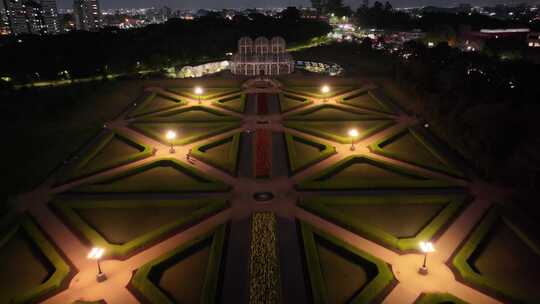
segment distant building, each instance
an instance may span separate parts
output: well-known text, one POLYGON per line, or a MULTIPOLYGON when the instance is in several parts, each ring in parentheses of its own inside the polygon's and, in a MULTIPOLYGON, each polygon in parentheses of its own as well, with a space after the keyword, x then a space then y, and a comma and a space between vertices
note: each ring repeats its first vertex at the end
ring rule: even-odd
POLYGON ((0 35, 9 35, 11 32, 9 24, 9 21, 5 4, 3 0, 0 0, 0 35))
POLYGON ((534 48, 540 48, 540 32, 530 32, 527 37, 527 43, 529 47, 534 48))
POLYGON ((17 35, 18 34, 56 34, 60 32, 58 16, 56 4, 56 0, 0 0, 0 10, 2 10, 6 13, 0 12, 0 31, 5 32, 6 23, 9 29, 9 33, 17 35))
POLYGON ((43 21, 43 33, 48 34, 58 34, 61 30, 58 13, 56 0, 40 0, 41 8, 41 13, 43 21))
POLYGON ((286 44, 284 39, 280 37, 273 37, 270 41, 264 37, 257 37, 254 41, 248 37, 242 37, 238 43, 238 51, 233 55, 232 60, 231 70, 233 74, 250 76, 263 75, 273 75, 288 74, 293 72, 295 63, 291 55, 286 50, 286 44))
POLYGON ((102 17, 100 9, 98 0, 74 0, 73 9, 75 20, 76 27, 78 30, 89 31, 96 31, 102 28, 102 17))

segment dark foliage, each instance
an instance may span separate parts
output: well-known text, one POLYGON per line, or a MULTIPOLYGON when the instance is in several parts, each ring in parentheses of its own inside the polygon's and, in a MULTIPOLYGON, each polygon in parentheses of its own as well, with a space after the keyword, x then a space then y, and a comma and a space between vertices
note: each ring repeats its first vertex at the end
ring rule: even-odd
POLYGON ((327 33, 332 29, 323 22, 299 19, 299 15, 290 10, 283 18, 273 18, 258 14, 252 14, 247 17, 236 17, 232 21, 213 14, 193 21, 172 19, 164 24, 148 26, 144 28, 129 30, 105 29, 99 32, 76 32, 55 36, 27 36, 0 42, 5 45, 0 48, 0 75, 13 77, 18 83, 26 83, 31 81, 59 79, 61 72, 67 70, 72 78, 95 76, 112 73, 129 73, 137 70, 156 69, 161 67, 222 58, 226 52, 230 52, 236 50, 236 41, 242 36, 246 35, 254 37, 261 35, 269 37, 276 35, 282 36, 290 43, 299 43, 327 33), (16 39, 21 39, 23 43, 18 43, 16 39))

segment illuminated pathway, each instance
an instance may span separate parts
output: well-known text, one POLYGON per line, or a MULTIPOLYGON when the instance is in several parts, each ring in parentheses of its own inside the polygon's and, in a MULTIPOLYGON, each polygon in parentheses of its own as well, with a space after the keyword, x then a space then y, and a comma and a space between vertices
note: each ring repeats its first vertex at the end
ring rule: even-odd
MULTIPOLYGON (((110 304, 138 303, 137 299, 127 288, 134 271, 144 264, 209 231, 224 223, 230 222, 231 228, 225 271, 224 290, 222 300, 226 303, 246 303, 249 286, 247 275, 249 220, 253 211, 272 211, 276 213, 281 231, 279 235, 282 271, 282 298, 284 303, 306 303, 305 295, 293 295, 293 291, 304 286, 303 278, 297 279, 301 272, 301 252, 298 247, 295 219, 300 219, 327 233, 337 236, 354 247, 371 254, 390 264, 398 282, 385 298, 383 303, 412 303, 424 292, 448 292, 470 303, 499 303, 498 301, 458 281, 446 263, 493 202, 505 193, 496 192, 480 182, 473 183, 371 153, 367 147, 374 142, 399 130, 417 124, 416 120, 403 114, 386 116, 395 120, 396 124, 358 142, 356 151, 350 151, 350 144, 339 144, 291 129, 286 128, 281 124, 282 118, 321 104, 321 99, 312 98, 314 103, 290 112, 285 115, 272 113, 266 116, 244 115, 242 127, 194 143, 175 147, 176 153, 168 153, 169 146, 142 135, 128 128, 127 110, 118 120, 106 124, 108 128, 122 130, 140 142, 158 149, 153 156, 85 178, 53 188, 54 181, 50 180, 33 192, 21 196, 21 209, 28 210, 76 269, 67 289, 47 299, 43 303, 67 304, 77 300, 93 301, 104 300, 110 304), (91 248, 84 243, 46 206, 52 195, 62 193, 76 186, 118 173, 163 157, 174 158, 232 186, 232 192, 224 194, 203 194, 229 198, 231 207, 161 241, 124 260, 104 260, 102 266, 109 279, 99 284, 95 281, 96 265, 85 257, 91 248), (454 181, 466 188, 476 197, 435 242, 436 252, 429 256, 429 274, 425 276, 418 274, 418 268, 422 261, 422 254, 400 254, 359 236, 296 206, 297 199, 315 194, 313 192, 295 192, 294 185, 309 176, 349 156, 367 154, 373 158, 396 164, 430 177, 454 181), (225 138, 232 134, 256 129, 269 129, 276 132, 285 131, 335 146, 337 153, 290 177, 281 176, 265 180, 257 180, 248 176, 235 177, 197 160, 193 165, 186 162, 186 153, 203 141, 225 138), (258 190, 271 191, 278 196, 269 204, 256 204, 250 195, 258 190), (257 124, 257 120, 268 120, 269 124, 257 124), (285 277, 290 269, 290 277, 285 277)), ((204 106, 235 116, 240 115, 212 105, 213 99, 203 101, 204 106)), ((336 102, 339 96, 328 98, 327 103, 346 109, 351 107, 336 102)), ((150 88, 146 90, 169 95, 175 95, 160 88, 150 88)), ((197 105, 197 100, 189 99, 190 104, 197 105)))

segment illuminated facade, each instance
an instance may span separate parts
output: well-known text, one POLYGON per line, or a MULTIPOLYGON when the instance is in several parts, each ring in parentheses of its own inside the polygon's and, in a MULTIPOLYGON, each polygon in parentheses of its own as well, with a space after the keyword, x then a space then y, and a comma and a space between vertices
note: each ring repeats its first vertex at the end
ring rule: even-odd
POLYGON ((96 31, 102 28, 102 17, 100 9, 98 0, 75 0, 74 3, 73 8, 75 19, 76 26, 77 30, 90 31, 96 31))
POLYGON ((60 32, 56 2, 56 0, 0 0, 0 30, 1 34, 55 34, 60 32))
POLYGON ((257 37, 254 41, 248 37, 242 37, 238 43, 238 52, 234 54, 232 58, 231 69, 232 73, 238 75, 254 76, 261 75, 272 75, 288 74, 294 72, 294 61, 292 57, 286 50, 286 44, 283 38, 279 37, 273 37, 270 41, 264 37, 257 37))

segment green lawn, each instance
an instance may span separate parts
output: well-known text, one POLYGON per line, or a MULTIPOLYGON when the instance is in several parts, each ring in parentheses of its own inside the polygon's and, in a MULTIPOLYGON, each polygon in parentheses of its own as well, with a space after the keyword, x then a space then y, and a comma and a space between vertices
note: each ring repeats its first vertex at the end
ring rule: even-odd
POLYGON ((366 156, 350 156, 317 173, 298 184, 299 189, 324 190, 367 189, 374 189, 381 188, 385 189, 418 188, 457 187, 453 183, 442 180, 431 179, 406 170, 393 164, 381 161, 376 161, 366 156))
POLYGON ((302 107, 312 103, 312 101, 310 101, 305 98, 289 94, 279 94, 280 110, 283 113, 302 107))
POLYGON ((132 286, 148 301, 152 303, 199 303, 208 304, 215 303, 221 292, 219 284, 222 271, 226 226, 221 226, 215 230, 183 244, 175 249, 147 263, 137 270, 131 282, 132 286))
POLYGON ((146 122, 136 122, 131 124, 131 128, 132 128, 139 132, 165 144, 169 144, 169 141, 164 137, 168 130, 172 130, 176 132, 177 136, 173 141, 175 145, 182 145, 187 144, 240 127, 240 122, 180 122, 146 122))
POLYGON ((307 270, 309 277, 310 287, 313 303, 371 303, 384 292, 385 288, 393 282, 394 278, 388 265, 380 260, 366 253, 360 251, 330 235, 317 230, 308 224, 301 222, 300 226, 307 270))
MULTIPOLYGON (((240 88, 236 87, 216 88, 202 88, 204 92, 200 95, 201 99, 210 99, 239 92, 240 88)), ((196 99, 200 97, 194 93, 195 86, 194 87, 172 88, 167 89, 174 93, 196 99)))
POLYGON ((349 105, 357 107, 361 109, 366 109, 371 110, 388 113, 391 113, 392 111, 385 103, 380 100, 376 98, 368 91, 364 91, 359 93, 348 96, 344 98, 339 102, 349 105))
POLYGON ((0 232, 0 303, 32 303, 45 295, 58 290, 63 286, 64 281, 70 272, 70 268, 31 217, 27 215, 21 215, 6 226, 0 232))
POLYGON ((462 210, 464 203, 464 198, 460 196, 438 195, 412 195, 404 193, 388 194, 383 196, 369 195, 345 197, 341 196, 329 196, 309 198, 300 202, 301 207, 364 237, 374 240, 384 245, 403 251, 417 250, 419 241, 431 239, 462 210))
POLYGON ((330 86, 330 92, 325 94, 321 92, 322 83, 321 86, 289 86, 284 88, 284 91, 294 93, 320 98, 328 97, 328 98, 336 96, 342 94, 346 93, 355 89, 354 87, 342 86, 338 86, 336 87, 330 86))
POLYGON ((298 113, 286 117, 287 120, 313 120, 317 121, 336 120, 341 121, 343 120, 348 121, 372 119, 373 116, 360 111, 354 111, 350 109, 347 109, 333 105, 319 105, 298 113))
POLYGON ((211 165, 230 173, 236 175, 238 159, 238 151, 240 143, 240 132, 234 135, 226 138, 204 143, 196 147, 192 152, 193 156, 206 162, 211 165))
POLYGON ((292 135, 286 132, 284 134, 287 147, 289 166, 291 173, 294 174, 336 153, 334 147, 307 139, 299 136, 292 135))
POLYGON ((498 206, 491 208, 452 260, 453 265, 464 280, 475 285, 492 291, 506 298, 518 303, 540 303, 540 292, 537 287, 537 279, 540 274, 540 245, 534 235, 534 231, 523 230, 522 221, 512 210, 498 206))
POLYGON ((235 95, 224 98, 218 100, 213 102, 213 104, 223 108, 226 109, 239 113, 243 113, 245 110, 246 99, 246 95, 245 94, 241 94, 239 95, 235 95))
POLYGON ((460 177, 464 174, 456 169, 439 149, 433 144, 427 138, 424 130, 419 127, 404 130, 384 138, 370 146, 371 150, 375 153, 399 160, 418 166, 460 177))
POLYGON ((150 163, 144 164, 111 177, 107 177, 97 181, 75 188, 73 192, 92 192, 133 193, 165 193, 188 192, 211 191, 224 191, 228 190, 228 186, 206 175, 191 167, 172 159, 163 159, 150 163))
POLYGON ((185 102, 178 99, 174 99, 170 97, 156 94, 154 93, 149 93, 145 92, 143 96, 138 100, 137 105, 129 114, 130 117, 135 117, 173 108, 185 104, 185 102))
POLYGON ((360 140, 368 137, 394 124, 393 120, 367 118, 366 120, 342 121, 343 120, 333 121, 285 121, 283 126, 290 128, 327 139, 340 143, 345 144, 351 143, 351 139, 348 133, 351 129, 356 129, 359 133, 357 140, 360 140))

